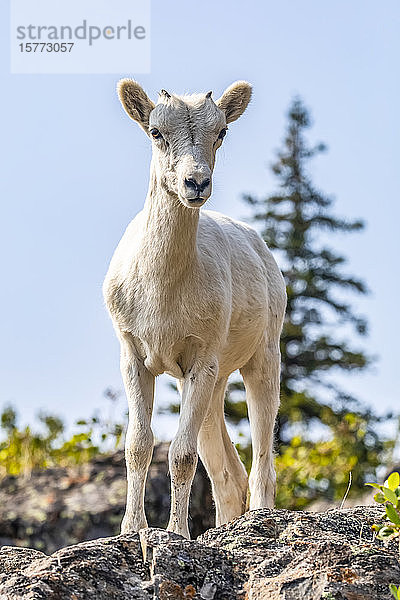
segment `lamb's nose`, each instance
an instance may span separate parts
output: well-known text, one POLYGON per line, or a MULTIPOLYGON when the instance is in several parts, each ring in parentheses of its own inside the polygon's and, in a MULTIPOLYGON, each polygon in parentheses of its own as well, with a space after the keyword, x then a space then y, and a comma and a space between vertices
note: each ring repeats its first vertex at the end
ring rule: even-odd
POLYGON ((190 189, 195 191, 200 194, 202 192, 207 188, 210 183, 210 179, 208 178, 204 179, 201 183, 197 183, 194 178, 185 178, 185 185, 190 189))

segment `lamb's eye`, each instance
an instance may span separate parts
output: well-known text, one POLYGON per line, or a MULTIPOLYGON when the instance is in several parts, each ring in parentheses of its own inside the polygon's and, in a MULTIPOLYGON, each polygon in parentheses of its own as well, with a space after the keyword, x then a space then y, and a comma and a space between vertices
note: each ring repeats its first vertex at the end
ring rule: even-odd
POLYGON ((155 139, 160 139, 162 138, 162 134, 160 132, 157 128, 153 128, 150 130, 151 136, 155 139))
POLYGON ((218 136, 219 137, 217 138, 222 140, 225 136, 227 132, 227 128, 225 128, 221 130, 218 136))

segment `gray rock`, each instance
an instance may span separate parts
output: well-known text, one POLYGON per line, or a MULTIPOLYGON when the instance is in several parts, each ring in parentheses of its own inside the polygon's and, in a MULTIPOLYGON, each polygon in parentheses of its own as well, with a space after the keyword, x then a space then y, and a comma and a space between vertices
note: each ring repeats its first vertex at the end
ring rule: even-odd
POLYGON ((31 549, 5 547, 0 552, 0 600, 32 599, 77 600, 95 599, 108 600, 142 599, 179 600, 199 599, 206 600, 390 600, 389 583, 400 584, 400 566, 397 543, 385 546, 373 537, 371 525, 385 518, 381 507, 358 507, 319 513, 296 512, 267 509, 252 511, 221 527, 209 530, 195 540, 190 541, 159 529, 142 530, 139 534, 123 535, 86 542, 62 549, 49 556, 31 549))

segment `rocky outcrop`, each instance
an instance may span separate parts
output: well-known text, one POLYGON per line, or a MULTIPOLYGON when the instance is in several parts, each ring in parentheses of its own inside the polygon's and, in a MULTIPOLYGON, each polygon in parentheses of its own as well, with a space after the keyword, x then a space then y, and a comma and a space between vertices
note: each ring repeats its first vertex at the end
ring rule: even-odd
MULTIPOLYGON (((51 468, 33 472, 29 478, 9 477, 0 482, 0 544, 28 546, 50 554, 60 548, 83 541, 101 537, 118 535, 125 506, 126 486, 126 473, 123 451, 106 456, 99 456, 86 464, 70 468, 51 468)), ((168 521, 170 501, 170 482, 168 474, 168 443, 162 443, 155 447, 146 485, 146 512, 150 527, 165 527, 168 521)), ((214 525, 214 512, 209 481, 203 466, 199 463, 192 489, 190 508, 190 529, 193 538, 214 525)))
POLYGON ((79 600, 94 599, 109 600, 158 599, 250 600, 390 600, 389 583, 400 584, 400 566, 397 546, 385 547, 372 536, 371 524, 384 518, 381 507, 361 507, 317 513, 264 509, 250 512, 228 524, 208 531, 192 542, 160 529, 141 530, 140 534, 123 535, 86 542, 62 549, 49 556, 35 550, 3 546, 0 552, 0 600, 30 599, 79 600))

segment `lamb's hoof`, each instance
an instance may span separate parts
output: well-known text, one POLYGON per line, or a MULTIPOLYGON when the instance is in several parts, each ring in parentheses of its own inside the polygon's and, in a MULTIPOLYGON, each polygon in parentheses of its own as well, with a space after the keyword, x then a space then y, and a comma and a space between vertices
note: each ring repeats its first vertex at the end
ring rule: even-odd
POLYGON ((120 533, 123 534, 127 534, 136 533, 140 531, 140 530, 148 527, 147 521, 145 519, 141 521, 138 522, 132 519, 127 519, 129 518, 124 517, 121 524, 121 529, 120 533))

